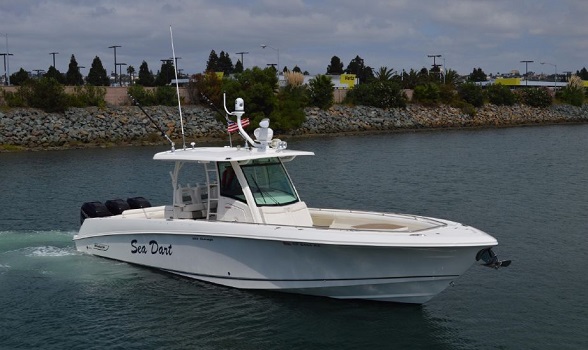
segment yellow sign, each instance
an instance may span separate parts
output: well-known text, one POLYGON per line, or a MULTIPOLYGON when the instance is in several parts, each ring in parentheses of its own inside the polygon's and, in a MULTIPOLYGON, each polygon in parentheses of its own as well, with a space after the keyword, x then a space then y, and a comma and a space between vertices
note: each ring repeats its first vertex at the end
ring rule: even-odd
POLYGON ((217 76, 218 79, 222 80, 224 75, 224 72, 215 72, 217 76))
POLYGON ((588 81, 583 81, 583 85, 584 87, 588 87, 588 81))
POLYGON ((354 74, 342 74, 340 77, 340 83, 343 84, 347 84, 349 89, 351 89, 354 87, 355 83, 356 75, 354 74))
POLYGON ((496 84, 500 84, 510 86, 516 86, 520 85, 521 78, 498 78, 493 82, 496 84))

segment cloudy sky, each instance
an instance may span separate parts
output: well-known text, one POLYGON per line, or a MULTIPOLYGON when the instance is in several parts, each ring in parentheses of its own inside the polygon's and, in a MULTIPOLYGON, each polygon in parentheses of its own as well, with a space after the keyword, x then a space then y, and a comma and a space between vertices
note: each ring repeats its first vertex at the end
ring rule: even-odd
MULTIPOLYGON (((443 55, 437 62, 462 74, 472 73, 473 68, 480 67, 487 73, 508 72, 512 70, 525 71, 523 60, 533 60, 528 71, 553 73, 556 64, 558 72, 575 71, 588 66, 588 1, 584 0, 334 0, 140 0, 0 0, 0 33, 8 35, 10 73, 22 68, 29 71, 49 68, 53 60, 51 52, 56 52, 56 69, 66 73, 72 53, 86 75, 94 57, 98 56, 109 73, 114 68, 114 52, 108 46, 119 45, 116 61, 134 66, 137 71, 142 61, 146 61, 154 72, 160 69, 161 60, 172 56, 170 32, 172 26, 178 68, 187 73, 203 72, 211 50, 228 52, 235 64, 240 57, 237 52, 250 52, 244 56, 245 67, 257 66, 264 67, 269 63, 277 63, 279 50, 279 64, 291 69, 296 65, 312 74, 324 73, 333 56, 338 56, 345 66, 358 54, 368 66, 378 69, 383 66, 397 70, 430 67, 434 61, 426 55, 443 55), (267 44, 269 48, 261 49, 260 44, 267 44)), ((5 37, 0 36, 0 52, 6 52, 5 37)))

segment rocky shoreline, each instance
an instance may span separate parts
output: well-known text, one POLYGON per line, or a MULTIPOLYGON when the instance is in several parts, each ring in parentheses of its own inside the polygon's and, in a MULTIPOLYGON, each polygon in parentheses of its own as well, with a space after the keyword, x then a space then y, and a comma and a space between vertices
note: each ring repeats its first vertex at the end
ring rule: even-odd
MULTIPOLYGON (((457 108, 447 106, 427 107, 412 104, 403 109, 383 109, 368 107, 335 105, 327 111, 309 107, 305 110, 307 119, 301 127, 290 132, 292 136, 370 132, 386 132, 410 130, 482 127, 503 127, 523 125, 539 125, 561 123, 588 123, 588 106, 578 107, 567 105, 555 105, 545 109, 518 105, 508 107, 487 105, 476 110, 475 116, 469 116, 457 108)), ((0 151, 40 149, 95 147, 130 144, 165 144, 159 132, 136 106, 96 108, 73 108, 62 114, 48 113, 33 109, 14 109, 0 113, 0 151)), ((217 119, 214 111, 202 106, 186 106, 182 110, 186 140, 210 140, 227 138, 226 125, 217 119)), ((181 129, 176 107, 146 107, 147 113, 175 139, 180 139, 181 129)))

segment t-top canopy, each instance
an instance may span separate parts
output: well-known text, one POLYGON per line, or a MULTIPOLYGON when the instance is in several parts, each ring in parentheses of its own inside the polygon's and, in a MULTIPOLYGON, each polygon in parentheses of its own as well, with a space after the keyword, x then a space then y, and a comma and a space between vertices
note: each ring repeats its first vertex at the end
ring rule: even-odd
POLYGON ((314 155, 314 152, 291 150, 278 150, 270 148, 263 150, 255 148, 229 147, 201 147, 195 148, 178 149, 173 151, 168 151, 156 153, 153 158, 155 160, 178 161, 210 161, 214 162, 225 161, 239 161, 255 159, 278 157, 279 158, 292 158, 303 155, 314 155))

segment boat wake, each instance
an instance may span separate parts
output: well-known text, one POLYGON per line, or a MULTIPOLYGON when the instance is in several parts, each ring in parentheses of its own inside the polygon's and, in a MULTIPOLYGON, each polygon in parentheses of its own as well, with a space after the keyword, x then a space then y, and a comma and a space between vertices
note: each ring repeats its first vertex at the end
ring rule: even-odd
POLYGON ((25 255, 29 257, 60 257, 73 255, 77 255, 79 254, 73 247, 69 247, 63 248, 52 246, 42 246, 40 247, 34 247, 26 248, 25 251, 26 251, 25 255))

